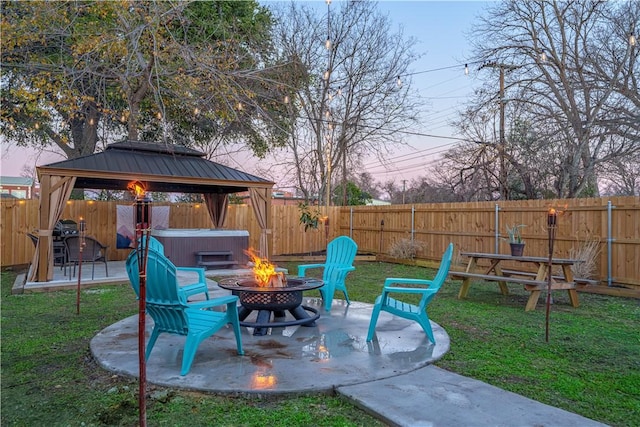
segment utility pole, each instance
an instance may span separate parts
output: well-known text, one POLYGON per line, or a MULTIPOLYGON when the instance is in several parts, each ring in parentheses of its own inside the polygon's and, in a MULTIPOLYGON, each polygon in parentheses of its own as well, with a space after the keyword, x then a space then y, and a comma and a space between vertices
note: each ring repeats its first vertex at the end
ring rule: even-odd
POLYGON ((406 180, 402 180, 403 186, 402 200, 402 204, 405 204, 406 185, 406 180))
POLYGON ((499 88, 499 106, 500 112, 499 135, 499 140, 500 149, 499 147, 500 157, 500 195, 502 200, 508 200, 508 193, 506 179, 505 156, 505 114, 504 91, 504 67, 501 63, 499 70, 500 74, 499 81, 500 79, 499 88))
POLYGON ((506 146, 505 131, 505 99, 504 101, 505 85, 504 79, 505 73, 505 69, 510 70, 517 68, 516 66, 493 62, 489 62, 482 65, 480 68, 499 68, 499 143, 498 150, 500 159, 499 186, 500 198, 503 200, 508 200, 509 196, 507 181, 507 177, 505 161, 506 146))
POLYGON ((344 136, 342 139, 342 169, 343 177, 342 175, 343 191, 343 206, 347 206, 348 199, 347 194, 347 160, 347 146, 346 139, 344 136))

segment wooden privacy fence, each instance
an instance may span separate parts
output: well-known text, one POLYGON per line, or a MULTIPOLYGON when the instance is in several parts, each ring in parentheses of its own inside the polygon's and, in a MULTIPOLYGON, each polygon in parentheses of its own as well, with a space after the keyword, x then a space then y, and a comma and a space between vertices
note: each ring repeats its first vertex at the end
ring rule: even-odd
MULTIPOLYGON (((297 206, 272 206, 272 221, 273 255, 288 254, 302 254, 325 250, 327 241, 338 235, 338 207, 317 207, 319 215, 337 219, 334 221, 330 220, 326 229, 324 222, 320 223, 318 229, 310 229, 305 232, 299 221, 300 212, 297 206)), ((1 205, 0 237, 1 261, 2 267, 29 264, 33 258, 34 246, 26 234, 36 231, 38 224, 39 200, 2 200, 1 205)), ((78 222, 81 217, 85 219, 87 224, 87 235, 97 239, 108 247, 108 260, 125 260, 130 250, 116 248, 117 205, 131 206, 131 202, 69 200, 60 219, 69 219, 78 222)), ((205 205, 196 203, 154 203, 154 206, 170 206, 169 228, 186 229, 211 228, 212 224, 205 205)), ((252 248, 259 248, 260 228, 251 207, 246 205, 229 205, 225 229, 249 230, 249 243, 252 248)))
MULTIPOLYGON (((607 198, 460 203, 343 207, 340 211, 340 233, 352 236, 359 246, 359 250, 379 254, 389 254, 394 244, 403 239, 412 240, 418 244, 417 259, 439 260, 448 243, 453 242, 457 252, 470 252, 509 253, 509 245, 505 239, 507 225, 523 224, 522 237, 526 243, 525 255, 538 256, 548 256, 547 212, 551 206, 562 212, 559 217, 554 253, 554 257, 574 257, 579 248, 587 242, 595 240, 598 250, 596 261, 595 277, 602 285, 622 286, 640 290, 640 199, 636 197, 615 197, 607 198)), ((459 267, 465 261, 457 257, 456 261, 459 267)))
MULTIPOLYGON (((526 242, 525 255, 548 256, 546 220, 547 210, 552 206, 563 212, 558 221, 557 238, 554 253, 555 257, 570 257, 585 241, 596 240, 598 247, 595 278, 603 285, 622 286, 640 290, 640 199, 636 197, 615 197, 611 198, 430 204, 317 208, 320 215, 329 217, 329 224, 321 223, 318 228, 305 231, 299 221, 300 212, 297 206, 272 206, 272 223, 273 256, 292 254, 308 254, 325 249, 328 241, 340 235, 350 235, 358 243, 360 253, 388 255, 395 243, 403 239, 411 239, 421 245, 415 257, 420 260, 438 260, 447 244, 452 241, 457 251, 495 252, 508 253, 508 243, 502 240, 506 233, 505 225, 524 224, 523 238, 526 242)), ((38 200, 7 200, 1 202, 0 243, 2 267, 29 264, 33 255, 33 245, 26 235, 38 226, 38 200)), ((126 202, 71 201, 67 202, 62 218, 78 221, 81 216, 87 220, 87 233, 109 246, 108 254, 109 260, 124 260, 129 250, 116 249, 116 205, 131 205, 126 202)), ((155 203, 161 206, 170 206, 169 228, 211 228, 211 223, 205 205, 192 203, 155 203)), ((249 230, 251 247, 258 248, 259 228, 251 208, 245 205, 230 205, 225 228, 249 230)))

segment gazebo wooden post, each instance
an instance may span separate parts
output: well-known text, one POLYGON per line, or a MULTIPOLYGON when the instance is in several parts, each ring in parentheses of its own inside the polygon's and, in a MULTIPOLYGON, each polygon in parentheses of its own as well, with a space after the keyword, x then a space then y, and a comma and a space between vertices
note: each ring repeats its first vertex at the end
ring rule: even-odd
POLYGON ((51 233, 47 233, 49 221, 48 217, 51 211, 50 201, 51 185, 51 176, 47 174, 40 177, 40 202, 38 242, 38 247, 39 255, 37 269, 38 267, 37 282, 48 282, 49 264, 49 247, 53 247, 51 233))
POLYGON ((266 217, 267 239, 267 245, 269 257, 273 255, 273 238, 272 231, 273 227, 272 208, 271 210, 272 204, 272 187, 267 187, 265 191, 267 195, 266 200, 266 217))

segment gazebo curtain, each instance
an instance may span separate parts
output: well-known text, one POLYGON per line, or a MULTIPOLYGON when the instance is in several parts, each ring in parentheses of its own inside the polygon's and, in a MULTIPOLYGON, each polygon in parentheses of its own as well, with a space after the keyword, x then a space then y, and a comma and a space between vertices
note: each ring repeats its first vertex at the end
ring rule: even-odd
POLYGON ((268 229, 268 214, 267 210, 269 206, 270 189, 262 188, 250 188, 249 192, 251 203, 259 225, 261 229, 259 248, 261 258, 269 258, 268 247, 268 240, 267 235, 272 231, 268 229))
POLYGON ((55 225, 62 215, 66 202, 70 196, 75 184, 76 178, 72 177, 42 175, 41 180, 40 211, 40 222, 39 237, 34 256, 29 276, 29 281, 49 281, 53 279, 53 243, 52 238, 55 225), (44 245, 44 249, 40 249, 44 245))
POLYGON ((222 228, 225 222, 227 214, 228 200, 228 194, 210 193, 203 194, 203 195, 210 217, 215 228, 222 228))

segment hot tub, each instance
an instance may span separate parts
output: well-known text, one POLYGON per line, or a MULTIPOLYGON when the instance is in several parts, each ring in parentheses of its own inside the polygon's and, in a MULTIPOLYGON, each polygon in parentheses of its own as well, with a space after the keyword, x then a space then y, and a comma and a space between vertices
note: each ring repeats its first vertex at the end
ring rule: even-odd
POLYGON ((207 268, 237 268, 246 266, 249 257, 243 252, 249 248, 249 232, 245 230, 201 229, 167 229, 163 230, 152 230, 151 235, 163 244, 165 255, 177 266, 183 266, 187 267, 200 266, 207 268))

